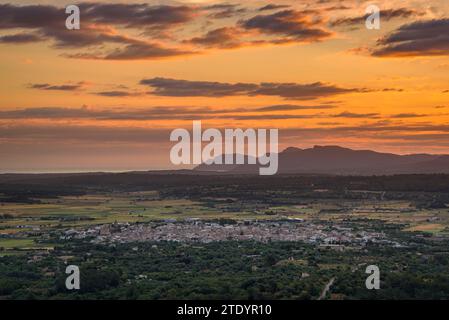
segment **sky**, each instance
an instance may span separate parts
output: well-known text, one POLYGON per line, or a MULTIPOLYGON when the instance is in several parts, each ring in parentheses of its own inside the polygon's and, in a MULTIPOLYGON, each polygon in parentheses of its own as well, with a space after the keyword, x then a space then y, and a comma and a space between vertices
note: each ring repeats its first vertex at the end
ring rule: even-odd
POLYGON ((365 9, 373 2, 360 0, 210 1, 94 1, 88 2, 7 0, 0 2, 0 172, 48 172, 170 169, 169 153, 173 143, 169 141, 170 132, 177 128, 191 129, 193 120, 201 120, 204 128, 279 128, 280 150, 289 147, 307 148, 317 145, 338 145, 355 149, 365 149, 402 154, 417 153, 449 154, 449 2, 445 0, 375 0, 380 10, 380 29, 367 29, 365 9), (78 4, 81 14, 81 29, 67 31, 65 5, 78 4))

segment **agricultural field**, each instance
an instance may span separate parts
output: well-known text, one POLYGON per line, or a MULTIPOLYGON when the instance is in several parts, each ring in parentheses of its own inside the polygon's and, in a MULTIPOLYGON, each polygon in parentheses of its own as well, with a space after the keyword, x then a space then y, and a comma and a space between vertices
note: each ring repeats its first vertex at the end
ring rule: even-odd
POLYGON ((62 227, 71 227, 119 222, 142 222, 173 219, 180 220, 192 218, 207 219, 234 219, 238 220, 253 219, 259 220, 281 218, 294 218, 308 220, 314 219, 334 221, 338 221, 350 218, 364 218, 404 224, 438 226, 442 229, 449 225, 448 209, 415 209, 410 201, 370 201, 364 200, 347 202, 333 199, 316 201, 300 205, 293 205, 271 206, 267 204, 253 203, 227 199, 225 203, 220 199, 207 199, 207 201, 194 201, 186 199, 159 199, 156 192, 143 193, 87 195, 81 196, 65 196, 50 200, 39 198, 40 204, 4 203, 0 204, 0 216, 4 217, 0 222, 0 234, 11 234, 43 228, 62 227))
POLYGON ((209 198, 200 200, 180 199, 162 199, 156 191, 139 192, 88 194, 80 196, 62 196, 54 199, 36 198, 39 203, 30 204, 18 203, 1 203, 0 208, 0 235, 6 239, 0 239, 0 247, 9 250, 13 248, 29 248, 41 246, 34 240, 46 232, 59 229, 84 228, 89 226, 118 223, 133 223, 185 221, 193 219, 207 220, 228 219, 239 221, 258 221, 282 219, 337 222, 353 219, 379 220, 388 223, 404 225, 403 231, 418 231, 441 235, 449 233, 449 215, 447 209, 417 209, 410 201, 378 200, 339 200, 332 199, 308 200, 296 205, 272 205, 256 201, 242 201, 226 198, 209 198))
POLYGON ((73 227, 94 224, 101 224, 119 222, 141 222, 159 220, 194 218, 208 219, 221 218, 253 218, 257 216, 250 212, 224 212, 220 209, 208 207, 202 203, 184 199, 162 200, 146 198, 139 194, 106 194, 102 195, 89 195, 77 197, 61 197, 56 200, 47 201, 43 199, 41 204, 32 204, 8 203, 0 206, 0 214, 6 217, 0 221, 0 234, 9 234, 46 228, 59 227, 73 227))

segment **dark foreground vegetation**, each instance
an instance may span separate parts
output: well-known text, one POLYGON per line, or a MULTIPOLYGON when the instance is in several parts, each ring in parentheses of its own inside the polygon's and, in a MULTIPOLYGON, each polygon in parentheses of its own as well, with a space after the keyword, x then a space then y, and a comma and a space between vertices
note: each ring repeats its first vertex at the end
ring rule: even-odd
POLYGON ((192 198, 222 196, 236 197, 241 199, 256 198, 265 199, 267 195, 281 193, 291 196, 317 196, 312 190, 325 189, 329 190, 325 197, 348 197, 348 191, 360 190, 385 192, 387 198, 416 198, 417 193, 424 194, 429 193, 433 199, 437 195, 441 197, 449 195, 449 175, 445 174, 373 176, 345 176, 288 174, 271 176, 247 175, 235 175, 199 174, 192 171, 174 171, 172 172, 143 172, 109 173, 51 174, 6 174, 0 175, 0 194, 3 202, 34 202, 36 197, 54 197, 68 195, 81 195, 94 192, 127 192, 151 190, 159 190, 163 195, 192 198))
POLYGON ((343 299, 449 299, 449 263, 448 240, 435 241, 422 237, 417 238, 390 226, 387 231, 397 240, 408 243, 407 247, 401 248, 373 245, 341 251, 298 242, 282 242, 260 243, 248 241, 237 242, 229 241, 204 244, 159 242, 155 243, 134 243, 107 245, 97 245, 84 241, 59 242, 51 252, 33 252, 22 255, 11 255, 0 258, 0 296, 5 299, 318 299, 329 280, 335 279, 330 291, 324 298, 343 299), (65 286, 67 260, 81 268, 81 289, 77 291, 68 291, 65 286), (366 290, 366 266, 376 264, 381 269, 381 290, 366 290))

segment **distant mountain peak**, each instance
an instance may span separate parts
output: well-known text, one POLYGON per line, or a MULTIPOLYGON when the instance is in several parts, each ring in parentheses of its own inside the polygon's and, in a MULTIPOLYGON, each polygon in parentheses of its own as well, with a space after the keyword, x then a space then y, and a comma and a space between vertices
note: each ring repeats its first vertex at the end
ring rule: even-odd
MULTIPOLYGON (((314 147, 306 149, 302 149, 295 147, 288 147, 279 154, 279 168, 278 173, 330 174, 341 175, 346 174, 355 175, 383 175, 409 173, 449 173, 449 155, 414 154, 408 155, 401 155, 390 153, 383 153, 370 150, 355 150, 335 145, 315 145, 314 147)), ((246 164, 238 165, 209 165, 201 164, 194 169, 198 171, 209 171, 224 172, 237 174, 244 173, 257 173, 259 165, 250 165, 246 164)))
POLYGON ((320 150, 337 151, 355 151, 355 150, 335 145, 328 145, 324 146, 318 145, 314 145, 312 149, 316 150, 320 150))
POLYGON ((302 151, 304 149, 302 149, 295 147, 288 147, 281 152, 283 153, 290 153, 302 151))

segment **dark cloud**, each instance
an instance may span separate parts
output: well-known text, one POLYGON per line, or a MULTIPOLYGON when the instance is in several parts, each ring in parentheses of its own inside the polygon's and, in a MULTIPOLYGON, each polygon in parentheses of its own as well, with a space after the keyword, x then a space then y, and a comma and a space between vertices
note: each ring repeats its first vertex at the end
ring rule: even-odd
POLYGON ((208 48, 231 49, 247 46, 257 46, 269 44, 280 43, 279 40, 267 40, 259 39, 245 40, 244 37, 249 35, 248 32, 243 29, 236 27, 222 27, 220 28, 214 29, 207 32, 206 34, 183 41, 184 43, 193 44, 193 45, 208 48))
POLYGON ((0 43, 4 43, 19 44, 37 42, 42 41, 42 39, 39 35, 28 33, 22 33, 18 34, 1 36, 0 37, 0 43))
POLYGON ((158 77, 160 78, 145 79, 141 80, 139 84, 151 86, 153 95, 181 97, 192 96, 217 97, 243 95, 252 96, 260 95, 277 96, 288 99, 306 100, 346 93, 355 92, 360 92, 360 90, 343 88, 318 82, 309 84, 283 83, 263 83, 259 84, 247 83, 226 83, 203 81, 196 81, 180 80, 158 77))
POLYGON ((332 85, 325 84, 320 82, 316 82, 309 84, 283 83, 261 83, 258 88, 248 93, 249 96, 256 95, 262 95, 277 96, 288 99, 298 99, 302 100, 315 99, 317 98, 331 96, 339 94, 354 92, 360 91, 356 89, 350 89, 342 88, 332 85))
MULTIPOLYGON (((415 10, 406 8, 399 8, 397 9, 387 9, 381 10, 381 17, 382 21, 389 21, 396 18, 408 18, 414 16, 422 15, 423 14, 415 10)), ((361 16, 340 18, 329 23, 332 27, 338 26, 357 26, 364 27, 366 19, 369 15, 369 14, 361 16)))
POLYGON ((235 8, 239 6, 238 4, 226 3, 215 3, 217 4, 208 5, 203 8, 205 10, 222 10, 231 8, 235 8))
POLYGON ((416 118, 430 116, 425 114, 407 113, 401 113, 399 114, 392 115, 389 117, 394 118, 416 118))
POLYGON ((231 118, 237 120, 286 120, 313 119, 318 117, 314 115, 278 115, 268 114, 265 114, 261 115, 235 115, 231 117, 227 117, 227 118, 231 118))
POLYGON ((132 44, 129 44, 123 47, 117 48, 105 53, 99 52, 93 53, 89 52, 70 54, 64 54, 65 57, 79 59, 108 60, 152 60, 165 58, 179 56, 195 54, 197 52, 189 51, 185 51, 174 48, 163 47, 155 43, 137 42, 132 44))
MULTIPOLYGON (((63 124, 51 124, 45 125, 39 124, 17 123, 13 125, 7 124, 0 124, 0 136, 6 141, 13 143, 36 141, 54 143, 72 141, 82 142, 88 145, 95 143, 148 143, 152 142, 159 143, 167 142, 171 130, 164 129, 122 126, 107 127, 103 126, 63 124)), ((351 137, 385 140, 393 139, 406 141, 410 144, 422 141, 427 148, 430 144, 436 146, 449 146, 449 125, 388 125, 375 123, 367 125, 343 126, 334 126, 281 129, 280 134, 281 142, 295 141, 309 139, 320 139, 327 138, 334 139, 351 137)), ((39 143, 39 150, 42 151, 39 143)))
POLYGON ((244 44, 240 39, 241 32, 239 29, 232 27, 223 27, 208 31, 205 35, 199 37, 195 37, 185 42, 187 42, 196 45, 207 47, 226 48, 235 48, 244 44))
POLYGON ((202 81, 196 81, 180 80, 157 77, 159 78, 145 79, 141 80, 139 84, 150 86, 153 90, 153 94, 161 96, 176 96, 180 97, 191 96, 220 97, 226 96, 243 95, 247 94, 253 90, 257 89, 258 85, 245 83, 234 83, 236 84, 202 81))
POLYGON ((76 108, 54 107, 41 107, 39 108, 30 108, 4 111, 0 111, 0 119, 13 119, 17 120, 22 119, 79 119, 106 120, 190 120, 205 117, 201 114, 208 114, 221 111, 208 108, 165 107, 158 107, 139 109, 121 109, 117 108, 111 109, 93 109, 86 107, 76 108))
POLYGON ((216 4, 204 7, 204 10, 211 11, 215 11, 208 15, 209 18, 220 19, 229 18, 243 14, 247 12, 246 8, 239 7, 241 6, 237 4, 229 4, 223 3, 225 4, 216 4))
POLYGON ((30 84, 28 87, 32 89, 46 90, 53 91, 75 91, 79 90, 83 87, 84 83, 82 82, 78 82, 80 83, 73 84, 53 85, 47 83, 35 84, 30 84))
MULTIPOLYGON (((81 119, 104 120, 183 120, 216 119, 236 119, 243 120, 266 119, 306 119, 334 117, 344 118, 344 115, 309 114, 305 115, 291 114, 273 115, 272 112, 280 111, 316 110, 333 108, 331 106, 313 105, 309 106, 291 105, 276 105, 272 106, 249 108, 226 108, 192 107, 183 106, 175 107, 157 107, 133 109, 122 109, 118 108, 110 109, 92 109, 87 107, 75 108, 51 107, 29 108, 4 111, 0 111, 0 119, 18 120, 23 119, 81 119)), ((363 118, 349 113, 347 117, 358 117, 363 118)))
POLYGON ((381 115, 377 113, 362 113, 360 114, 356 113, 345 112, 337 114, 325 114, 321 113, 317 114, 268 114, 244 115, 233 115, 223 117, 225 118, 232 118, 236 120, 284 120, 307 119, 312 119, 335 118, 341 118, 354 119, 352 118, 361 119, 377 119, 381 118, 381 115))
POLYGON ((100 29, 97 27, 85 26, 81 29, 75 31, 66 29, 65 27, 59 28, 45 28, 40 31, 48 39, 52 39, 54 42, 54 46, 61 49, 66 48, 80 48, 92 46, 100 46, 109 43, 114 43, 119 45, 124 44, 132 44, 138 42, 137 40, 117 34, 111 33, 110 30, 100 29))
POLYGON ((67 16, 65 10, 53 6, 45 5, 16 6, 9 4, 0 4, 0 29, 29 28, 35 29, 38 28, 57 27, 61 28, 65 26, 65 20, 67 16))
MULTIPOLYGON (((80 9, 83 23, 105 24, 120 25, 127 27, 150 27, 165 28, 192 20, 195 16, 195 8, 190 6, 148 5, 150 4, 129 4, 81 3, 77 5, 80 9)), ((64 28, 67 15, 64 8, 47 5, 33 5, 17 6, 10 4, 0 4, 0 29, 15 28, 64 28)))
POLYGON ((271 10, 284 9, 290 7, 289 5, 281 5, 273 4, 269 4, 259 8, 258 11, 267 11, 271 10))
POLYGON ((243 28, 249 30, 255 30, 262 34, 271 35, 279 35, 283 36, 282 38, 273 40, 273 43, 306 42, 312 42, 321 40, 329 37, 333 34, 321 28, 321 20, 317 18, 313 19, 311 18, 311 14, 316 12, 311 10, 305 11, 285 10, 267 15, 258 15, 246 20, 239 21, 239 25, 243 28))
POLYGON ((193 7, 185 6, 151 6, 147 4, 115 4, 93 3, 79 3, 82 19, 82 28, 78 30, 68 30, 65 26, 65 20, 67 16, 64 9, 51 6, 38 5, 28 6, 0 5, 0 29, 30 28, 35 30, 35 36, 2 36, 0 42, 20 42, 44 40, 52 40, 55 48, 64 49, 76 49, 90 47, 94 47, 104 50, 105 46, 111 44, 116 47, 106 52, 96 53, 92 50, 88 52, 67 53, 62 56, 75 58, 116 60, 155 59, 183 55, 192 53, 175 48, 167 48, 160 44, 123 35, 115 30, 114 26, 143 29, 166 29, 179 24, 187 22, 193 19, 195 15, 193 7))
POLYGON ((78 141, 90 143, 97 142, 127 142, 134 143, 157 142, 166 141, 170 134, 170 130, 159 130, 150 128, 120 127, 109 127, 95 126, 58 124, 46 125, 9 125, 7 126, 0 124, 0 135, 6 139, 22 139, 54 142, 59 141, 78 141))
MULTIPOLYGON (((314 127, 304 128, 299 128, 283 129, 281 137, 288 139, 294 139, 300 137, 303 139, 314 137, 314 138, 333 137, 331 138, 355 136, 360 138, 383 139, 389 135, 401 136, 409 134, 412 132, 422 132, 419 134, 413 134, 416 136, 432 134, 449 134, 449 125, 421 124, 399 125, 384 124, 384 121, 379 121, 379 123, 375 123, 363 125, 345 126, 314 127)), ((435 139, 433 143, 438 144, 444 142, 447 146, 447 140, 442 139, 439 141, 435 139)))
POLYGON ((337 118, 358 118, 365 119, 363 118, 370 119, 376 119, 381 118, 381 115, 378 113, 354 113, 345 111, 345 112, 340 113, 332 116, 332 117, 337 118))
POLYGON ((425 134, 410 134, 390 135, 386 135, 380 136, 377 138, 384 139, 389 139, 408 140, 421 141, 425 141, 428 143, 440 143, 440 140, 446 142, 446 145, 449 145, 449 133, 429 133, 425 134))
POLYGON ((328 11, 346 10, 352 9, 351 8, 351 7, 343 5, 339 4, 341 5, 336 5, 324 8, 323 9, 323 10, 328 11))
POLYGON ((380 57, 435 56, 445 56, 449 55, 449 19, 441 19, 435 20, 419 21, 404 25, 400 27, 389 35, 379 40, 377 48, 372 51, 372 55, 380 57))
MULTIPOLYGON (((249 9, 239 4, 224 3, 211 5, 157 5, 130 3, 91 3, 86 2, 78 4, 82 17, 80 30, 66 30, 65 25, 66 14, 63 7, 47 5, 28 5, 18 6, 10 4, 0 5, 0 29, 32 29, 35 36, 27 35, 0 35, 0 43, 22 43, 38 41, 47 41, 56 49, 79 50, 75 52, 64 52, 61 56, 80 59, 133 60, 159 59, 200 53, 182 47, 183 43, 208 48, 227 49, 266 44, 307 43, 321 40, 331 36, 331 32, 323 29, 319 10, 285 10, 266 15, 258 15, 246 20, 241 20, 235 25, 222 25, 212 30, 208 30, 202 35, 192 36, 190 40, 180 41, 175 38, 180 27, 193 21, 198 17, 208 14, 208 18, 217 19, 233 17, 246 13, 249 9), (125 29, 132 29, 132 36, 123 34, 125 29)), ((268 5, 262 11, 285 8, 284 6, 268 5)))
POLYGON ((402 92, 405 90, 401 88, 385 88, 383 89, 382 90, 382 91, 387 92, 402 92))
POLYGON ((5 111, 0 111, 0 119, 47 119, 70 118, 81 118, 90 116, 90 112, 86 107, 77 109, 73 108, 49 107, 40 107, 38 108, 30 108, 13 110, 5 111))
POLYGON ((139 96, 143 93, 124 91, 116 90, 114 91, 103 91, 94 93, 95 95, 107 97, 126 97, 139 96))
POLYGON ((190 21, 195 18, 195 8, 191 6, 149 5, 150 4, 131 4, 119 3, 115 4, 97 3, 83 3, 79 5, 84 20, 85 18, 90 22, 97 23, 118 25, 122 25, 126 27, 148 27, 165 28, 190 21))
POLYGON ((262 111, 266 112, 277 111, 290 111, 301 110, 322 109, 331 109, 336 107, 332 105, 320 105, 310 106, 292 105, 286 104, 288 105, 276 105, 257 108, 256 111, 262 111))
POLYGON ((109 60, 126 60, 149 59, 154 59, 177 56, 184 55, 194 54, 194 52, 179 50, 174 48, 170 48, 162 47, 156 44, 146 43, 137 43, 131 44, 123 48, 117 49, 100 58, 102 59, 109 60))

